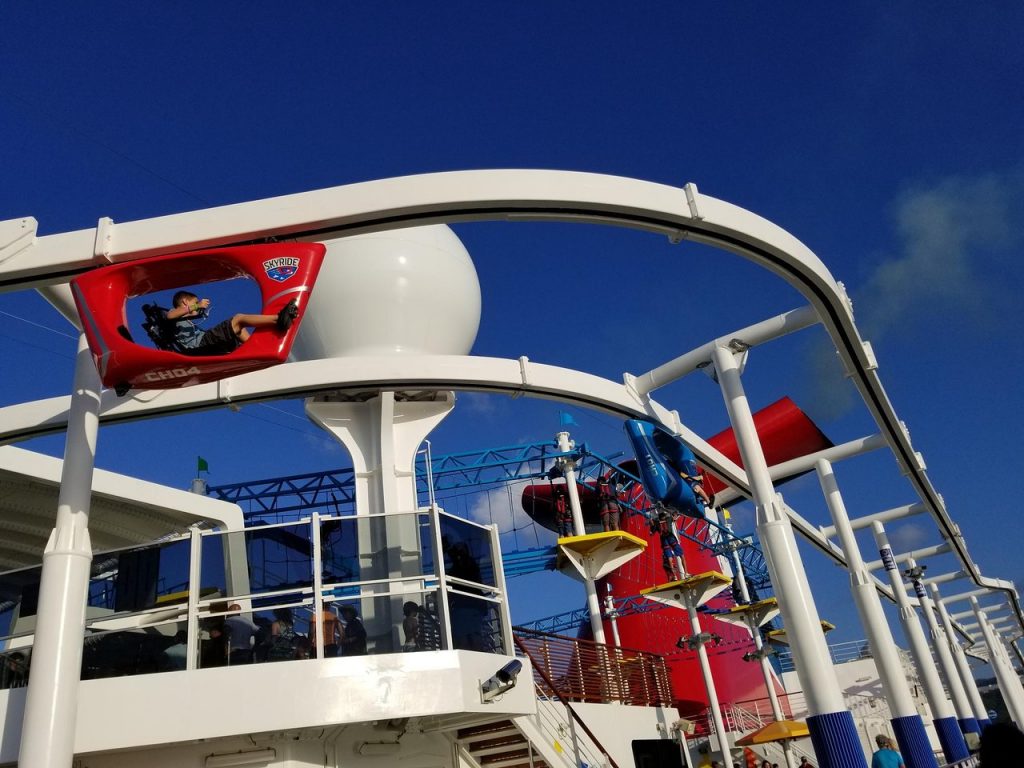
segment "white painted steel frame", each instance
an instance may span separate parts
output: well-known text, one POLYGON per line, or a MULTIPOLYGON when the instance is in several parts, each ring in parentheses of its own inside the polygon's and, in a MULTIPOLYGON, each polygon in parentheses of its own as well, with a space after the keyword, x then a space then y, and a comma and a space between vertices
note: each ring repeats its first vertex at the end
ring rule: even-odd
POLYGON ((27 218, 1 224, 17 234, 13 247, 0 252, 0 291, 67 282, 70 277, 99 264, 121 262, 194 248, 249 242, 274 235, 316 240, 360 232, 379 231, 432 222, 488 220, 542 220, 605 223, 667 234, 673 241, 688 239, 736 253, 774 272, 805 296, 830 335, 851 378, 909 480, 977 584, 1006 591, 1023 628, 1024 618, 1015 589, 978 575, 961 536, 926 473, 878 378, 874 357, 855 327, 845 291, 810 250, 786 231, 744 209, 699 193, 692 183, 683 189, 627 178, 575 172, 543 170, 482 170, 429 174, 373 181, 126 223, 100 219, 96 228, 36 238, 34 220, 27 218))

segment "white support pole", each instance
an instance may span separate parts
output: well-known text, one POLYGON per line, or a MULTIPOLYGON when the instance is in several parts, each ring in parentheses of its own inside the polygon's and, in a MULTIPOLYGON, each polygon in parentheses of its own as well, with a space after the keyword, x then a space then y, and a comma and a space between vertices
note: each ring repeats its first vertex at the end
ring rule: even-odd
POLYGON ((1020 686, 1019 678, 1012 669, 1008 669, 1004 663, 997 639, 975 597, 970 597, 971 603, 976 615, 987 647, 989 651, 990 664, 996 676, 998 685, 1011 718, 1018 728, 1024 727, 1024 705, 1017 690, 1020 686))
MULTIPOLYGON (((875 521, 884 523, 924 513, 929 510, 923 503, 917 502, 863 516, 849 522, 854 531, 871 527, 875 521)), ((824 538, 830 538, 836 535, 835 526, 824 526, 819 529, 824 538)))
MULTIPOLYGON (((737 331, 725 337, 728 341, 737 341, 743 344, 744 348, 749 348, 811 326, 819 321, 817 313, 812 307, 806 306, 785 313, 737 331)), ((635 378, 633 386, 641 396, 648 395, 653 390, 671 383, 696 370, 711 359, 717 342, 709 342, 650 371, 635 378)))
MULTIPOLYGON (((710 666, 704 642, 698 640, 696 650, 703 680, 708 698, 711 715, 718 738, 722 757, 722 762, 725 768, 733 768, 733 764, 728 737, 721 713, 721 707, 716 688, 711 672, 710 666)), ((702 632, 699 616, 693 597, 689 590, 684 590, 685 606, 688 614, 691 633, 694 638, 698 638, 702 632)))
POLYGON ((756 507, 758 534, 790 642, 797 673, 806 698, 809 713, 808 724, 819 763, 834 768, 865 768, 866 764, 852 715, 845 706, 836 674, 831 662, 818 614, 797 547, 791 523, 774 489, 741 380, 739 367, 731 349, 717 345, 712 353, 718 380, 748 478, 756 507))
MULTIPOLYGON (((817 460, 824 459, 833 463, 887 447, 888 443, 883 435, 877 434, 851 441, 773 465, 768 469, 773 481, 794 477, 812 469, 817 460)), ((730 487, 726 487, 716 494, 716 502, 723 507, 741 498, 742 494, 730 487)))
POLYGON ((88 523, 102 386, 85 337, 79 339, 55 527, 44 550, 31 668, 21 736, 18 765, 24 768, 60 768, 72 765, 84 636, 85 618, 92 554, 88 523))
POLYGON ((882 522, 874 521, 873 526, 874 537, 886 570, 898 609, 900 621, 932 712, 933 723, 948 763, 967 756, 968 752, 961 727, 956 720, 951 702, 947 698, 937 670, 928 647, 920 621, 906 593, 902 577, 898 570, 882 522))
POLYGON ((190 528, 189 592, 187 600, 186 649, 187 653, 186 662, 186 669, 190 671, 194 670, 198 667, 199 649, 199 619, 198 615, 201 587, 202 534, 198 526, 194 525, 190 528))
POLYGON ((949 613, 945 606, 941 601, 941 594, 938 586, 933 583, 930 587, 932 601, 938 612, 941 624, 943 628, 960 678, 966 692, 980 730, 990 724, 987 711, 982 699, 962 646, 956 638, 949 613))
POLYGON ((868 640, 869 645, 892 716, 892 726, 905 762, 909 768, 937 767, 923 723, 913 700, 906 677, 873 580, 864 562, 840 491, 831 464, 823 460, 816 464, 817 475, 846 559, 852 596, 868 640))
POLYGON ((311 516, 312 565, 313 571, 313 604, 314 620, 311 624, 311 631, 315 633, 315 658, 320 659, 325 658, 325 645, 329 642, 326 637, 324 622, 323 575, 321 526, 319 513, 315 510, 311 516))
POLYGON ((965 732, 980 732, 961 679, 954 662, 948 640, 939 627, 930 595, 920 581, 920 574, 916 575, 916 561, 908 560, 909 576, 931 636, 931 643, 941 674, 944 679, 961 728, 965 732))
MULTIPOLYGON (((586 532, 579 495, 574 461, 567 459, 563 465, 563 473, 565 478, 574 528, 574 535, 583 536, 586 532)), ((606 641, 600 607, 600 602, 595 581, 584 575, 584 583, 593 636, 595 642, 603 645, 606 641)), ((556 436, 558 450, 563 453, 571 452, 573 445, 569 438, 569 432, 561 431, 556 436)))

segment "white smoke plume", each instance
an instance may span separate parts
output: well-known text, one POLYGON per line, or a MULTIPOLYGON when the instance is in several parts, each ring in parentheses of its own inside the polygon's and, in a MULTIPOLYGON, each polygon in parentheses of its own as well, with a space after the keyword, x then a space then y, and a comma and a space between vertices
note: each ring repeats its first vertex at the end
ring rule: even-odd
MULTIPOLYGON (((894 211, 897 246, 867 276, 859 288, 852 288, 856 321, 864 337, 875 344, 901 333, 910 333, 932 324, 939 328, 950 322, 967 322, 983 328, 995 322, 999 308, 1003 314, 1016 312, 1011 306, 1021 304, 1017 293, 1005 282, 1007 267, 1024 237, 1024 173, 1017 171, 973 177, 950 177, 933 184, 910 189, 896 200, 894 211)), ((856 398, 852 385, 844 379, 842 367, 829 340, 816 340, 808 350, 808 367, 813 386, 809 406, 815 417, 824 421, 836 419, 847 411, 856 398)))

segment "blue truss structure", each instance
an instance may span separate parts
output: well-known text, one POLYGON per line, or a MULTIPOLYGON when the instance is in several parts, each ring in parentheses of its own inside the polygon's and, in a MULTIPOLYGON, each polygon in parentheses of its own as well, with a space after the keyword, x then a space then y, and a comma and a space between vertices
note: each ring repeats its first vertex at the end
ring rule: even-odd
MULTIPOLYGON (((560 459, 573 459, 580 482, 586 483, 613 469, 630 484, 642 481, 614 463, 617 457, 605 457, 590 451, 585 443, 567 452, 560 452, 554 443, 549 441, 432 457, 428 474, 426 452, 421 451, 416 462, 416 484, 422 500, 428 499, 431 484, 436 495, 467 489, 484 490, 517 481, 546 479, 553 465, 560 459)), ((282 521, 315 511, 337 514, 352 513, 355 501, 354 470, 345 468, 263 480, 208 487, 208 495, 240 505, 248 518, 272 518, 282 521)), ((762 553, 751 537, 739 537, 726 527, 710 520, 682 517, 679 523, 679 535, 721 556, 736 549, 749 584, 759 591, 770 587, 766 564, 762 553)), ((555 569, 557 557, 556 547, 543 547, 503 553, 505 572, 508 577, 555 569)), ((637 514, 649 517, 651 510, 622 501, 624 515, 637 514)), ((646 610, 647 600, 633 605, 628 597, 623 609, 630 613, 646 610)), ((554 622, 560 627, 569 619, 553 617, 539 622, 554 622)))

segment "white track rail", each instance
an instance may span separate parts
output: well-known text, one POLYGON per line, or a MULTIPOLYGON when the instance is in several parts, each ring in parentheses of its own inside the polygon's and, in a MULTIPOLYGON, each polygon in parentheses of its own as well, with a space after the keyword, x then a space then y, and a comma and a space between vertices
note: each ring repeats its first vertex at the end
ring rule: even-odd
MULTIPOLYGON (((912 486, 976 585, 1005 592, 1023 629, 1024 619, 1017 594, 1009 582, 981 577, 954 522, 950 518, 879 379, 871 349, 860 337, 843 289, 813 252, 786 231, 746 210, 701 194, 692 183, 682 189, 633 179, 583 173, 540 170, 484 170, 421 175, 375 181, 126 223, 100 219, 96 228, 36 238, 34 219, 0 222, 0 291, 59 284, 92 267, 202 247, 259 241, 272 236, 314 240, 428 223, 482 220, 539 220, 602 223, 662 233, 674 241, 688 239, 735 253, 773 272, 802 294, 828 332, 849 375, 912 486)), ((441 369, 424 368, 413 379, 407 374, 377 384, 400 388, 442 375, 441 369)), ((628 409, 660 418, 670 427, 678 428, 678 418, 664 419, 663 409, 648 404, 637 394, 643 404, 634 402, 628 409)), ((231 394, 191 404, 199 408, 231 399, 231 394)), ((47 423, 59 427, 61 404, 55 404, 47 423)), ((336 385, 360 379, 348 373, 334 377, 336 385)), ((244 377, 210 387, 233 389, 244 377)), ((0 424, 8 425, 13 411, 0 411, 0 424)), ((120 406, 106 408, 106 420, 112 420, 120 406)), ((563 386, 539 395, 560 397, 563 386)), ((725 471, 723 477, 731 482, 740 478, 725 471)), ((188 410, 185 403, 164 412, 188 410)), ((716 474, 727 468, 711 463, 716 474)), ((711 459, 705 450, 696 451, 705 460, 711 459)), ((578 393, 565 399, 581 402, 578 393)), ((449 388, 458 388, 458 376, 449 388)))

